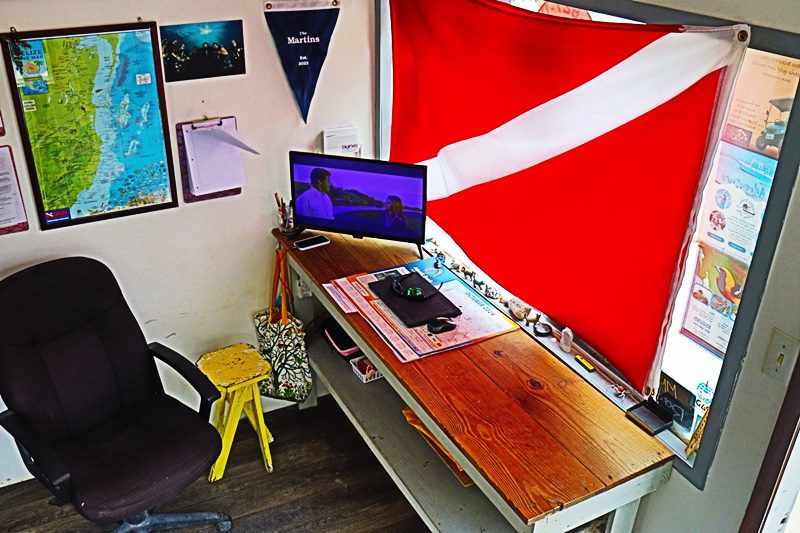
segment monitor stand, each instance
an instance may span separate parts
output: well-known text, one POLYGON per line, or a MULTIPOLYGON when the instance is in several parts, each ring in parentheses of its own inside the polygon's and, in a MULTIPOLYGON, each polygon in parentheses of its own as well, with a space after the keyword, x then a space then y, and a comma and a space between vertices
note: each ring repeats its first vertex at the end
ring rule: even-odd
POLYGON ((304 233, 305 229, 300 227, 295 227, 293 229, 283 233, 289 241, 294 241, 304 233))
MULTIPOLYGON (((420 258, 420 259, 424 259, 423 251, 421 245, 422 244, 416 244, 420 258)), ((362 235, 356 234, 352 234, 352 237, 356 239, 362 239, 365 237, 362 235)))

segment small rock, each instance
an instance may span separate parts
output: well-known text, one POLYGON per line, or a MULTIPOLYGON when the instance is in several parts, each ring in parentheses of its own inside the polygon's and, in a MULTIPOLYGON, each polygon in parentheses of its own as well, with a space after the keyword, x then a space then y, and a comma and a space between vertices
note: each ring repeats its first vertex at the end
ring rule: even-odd
POLYGON ((532 312, 532 307, 528 305, 522 301, 516 298, 512 298, 508 303, 508 306, 511 313, 517 320, 524 320, 527 315, 532 312))

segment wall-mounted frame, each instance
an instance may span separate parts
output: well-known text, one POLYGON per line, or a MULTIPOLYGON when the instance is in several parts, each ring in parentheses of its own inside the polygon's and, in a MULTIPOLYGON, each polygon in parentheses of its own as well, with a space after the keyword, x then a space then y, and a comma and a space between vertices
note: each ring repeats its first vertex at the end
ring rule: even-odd
POLYGON ((156 24, 152 22, 40 31, 13 32, 2 35, 2 47, 41 228, 45 230, 178 206, 169 136, 156 24))

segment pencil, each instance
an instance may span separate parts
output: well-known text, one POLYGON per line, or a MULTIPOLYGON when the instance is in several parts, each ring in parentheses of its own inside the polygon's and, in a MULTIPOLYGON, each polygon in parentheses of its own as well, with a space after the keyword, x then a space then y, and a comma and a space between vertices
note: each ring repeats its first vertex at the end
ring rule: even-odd
POLYGON ((281 202, 280 198, 277 192, 275 192, 275 198, 278 208, 280 209, 282 205, 281 202))

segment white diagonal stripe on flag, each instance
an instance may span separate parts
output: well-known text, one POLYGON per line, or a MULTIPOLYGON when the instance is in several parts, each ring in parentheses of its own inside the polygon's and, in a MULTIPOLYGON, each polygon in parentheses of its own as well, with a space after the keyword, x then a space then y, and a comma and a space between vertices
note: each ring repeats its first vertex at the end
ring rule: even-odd
POLYGON ((428 200, 444 198, 467 188, 507 176, 531 167, 601 136, 641 116, 675 97, 715 70, 727 66, 738 67, 748 42, 738 42, 737 35, 740 30, 750 31, 748 26, 740 25, 717 30, 702 28, 667 34, 588 82, 524 113, 488 133, 451 144, 442 148, 436 157, 421 163, 428 166, 428 200))

